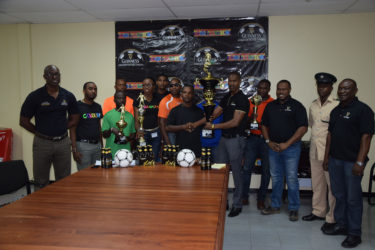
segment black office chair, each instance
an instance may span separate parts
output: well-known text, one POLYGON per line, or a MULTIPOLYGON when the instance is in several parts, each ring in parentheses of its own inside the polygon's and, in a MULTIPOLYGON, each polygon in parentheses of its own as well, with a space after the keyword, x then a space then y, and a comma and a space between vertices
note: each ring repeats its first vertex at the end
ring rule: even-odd
POLYGON ((25 186, 27 190, 27 194, 30 194, 31 192, 30 184, 27 170, 23 161, 24 160, 13 160, 15 161, 0 162, 0 195, 8 194, 17 190, 25 186))
POLYGON ((372 190, 372 185, 375 180, 374 169, 375 171, 375 162, 372 166, 370 171, 369 182, 368 197, 368 201, 369 205, 375 205, 375 202, 372 202, 371 199, 373 195, 372 190))

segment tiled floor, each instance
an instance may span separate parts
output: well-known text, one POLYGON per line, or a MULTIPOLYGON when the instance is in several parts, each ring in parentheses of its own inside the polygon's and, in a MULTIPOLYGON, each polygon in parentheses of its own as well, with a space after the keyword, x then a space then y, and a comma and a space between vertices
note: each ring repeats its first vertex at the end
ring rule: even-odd
MULTIPOLYGON (((224 236, 224 250, 321 250, 325 249, 329 250, 342 249, 341 243, 346 236, 327 236, 322 233, 320 228, 323 223, 322 221, 305 222, 300 219, 296 222, 289 222, 288 217, 287 204, 285 204, 280 214, 264 216, 260 214, 256 207, 256 196, 253 192, 250 196, 250 206, 244 206, 242 212, 239 216, 232 218, 226 217, 225 231, 224 236)), ((369 206, 364 198, 363 223, 362 228, 363 232, 362 237, 362 243, 355 249, 362 250, 375 250, 375 206, 369 206)), ((13 201, 25 195, 27 190, 23 189, 11 195, 4 195, 0 196, 0 205, 13 201)), ((311 212, 311 198, 301 198, 300 217, 311 212)), ((227 196, 231 199, 232 193, 227 196)))
MULTIPOLYGON (((224 236, 224 250, 318 250, 329 249, 327 250, 343 249, 340 244, 345 238, 345 236, 328 236, 323 234, 320 229, 321 225, 325 222, 321 221, 305 222, 301 218, 296 222, 290 222, 288 218, 287 203, 283 206, 280 214, 270 215, 265 216, 260 214, 256 207, 256 195, 252 193, 250 197, 250 206, 244 206, 242 212, 239 216, 231 218, 226 217, 225 231, 224 236)), ((363 223, 362 228, 362 243, 355 249, 362 250, 375 250, 375 206, 368 205, 367 200, 364 199, 363 223)), ((300 217, 311 213, 311 198, 301 198, 301 207, 299 213, 300 217)), ((232 198, 231 192, 228 197, 232 198)))

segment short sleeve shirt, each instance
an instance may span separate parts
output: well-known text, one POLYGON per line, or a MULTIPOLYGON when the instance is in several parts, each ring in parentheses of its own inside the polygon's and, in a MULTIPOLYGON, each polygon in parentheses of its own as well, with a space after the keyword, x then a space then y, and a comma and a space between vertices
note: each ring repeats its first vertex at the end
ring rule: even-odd
POLYGON ((77 141, 84 139, 87 140, 95 140, 100 141, 100 121, 103 117, 101 105, 95 102, 92 104, 87 104, 81 101, 78 101, 78 107, 80 114, 79 122, 77 126, 76 133, 77 141))
MULTIPOLYGON (((104 115, 102 126, 102 131, 104 131, 108 130, 112 127, 116 127, 116 123, 120 120, 121 113, 115 109, 112 109, 104 115)), ((116 152, 120 149, 126 149, 131 150, 131 146, 129 142, 125 144, 117 144, 113 141, 115 141, 115 136, 112 132, 110 136, 111 137, 106 138, 106 147, 107 147, 111 148, 111 152, 114 159, 114 157, 116 152)), ((124 119, 127 124, 128 125, 124 128, 123 132, 125 136, 129 136, 131 134, 136 132, 134 122, 134 117, 129 112, 125 111, 124 119)))
POLYGON ((374 134, 374 113, 371 108, 356 98, 348 106, 342 106, 340 105, 333 109, 330 115, 330 120, 328 129, 331 134, 330 156, 339 159, 347 161, 356 162, 358 153, 359 153, 361 137, 365 134, 374 134))
POLYGON ((233 96, 229 93, 222 98, 219 105, 223 110, 223 122, 226 122, 232 120, 234 116, 234 112, 237 110, 245 113, 244 117, 241 121, 239 125, 239 126, 227 129, 222 129, 222 134, 234 136, 239 135, 243 136, 245 132, 244 132, 246 128, 247 120, 249 109, 249 101, 247 97, 245 96, 241 90, 240 90, 235 94, 233 96))
POLYGON ((181 98, 177 98, 172 96, 172 94, 169 94, 166 96, 160 101, 159 106, 158 117, 165 118, 166 120, 168 116, 170 111, 175 107, 182 103, 182 102, 181 98))
MULTIPOLYGON (((176 107, 172 109, 168 117, 167 122, 168 125, 181 125, 185 124, 189 122, 196 122, 204 117, 204 112, 199 108, 195 105, 190 107, 186 107, 181 104, 176 107)), ((201 153, 201 143, 200 138, 202 127, 197 128, 191 132, 185 131, 186 130, 176 132, 176 143, 180 146, 181 150, 185 148, 190 149, 194 152, 197 157, 199 157, 201 153)))
POLYGON ((262 118, 262 125, 268 127, 269 131, 270 140, 279 143, 285 142, 291 138, 299 127, 306 126, 307 128, 308 124, 307 115, 305 107, 298 101, 290 97, 285 103, 281 103, 278 99, 268 104, 265 109, 262 118))
POLYGON ((78 114, 79 112, 76 99, 72 93, 61 87, 59 87, 59 93, 56 99, 48 94, 46 87, 46 85, 30 93, 27 97, 21 108, 21 116, 29 118, 35 117, 35 127, 37 132, 49 136, 59 136, 63 135, 67 132, 67 128, 68 120, 67 114, 78 114))
MULTIPOLYGON (((144 129, 153 129, 157 127, 158 127, 158 118, 159 104, 160 100, 155 94, 150 102, 145 99, 144 102, 144 107, 143 107, 145 111, 144 116, 144 120, 143 125, 144 129)), ((133 107, 139 108, 139 99, 136 99, 133 104, 133 107)))

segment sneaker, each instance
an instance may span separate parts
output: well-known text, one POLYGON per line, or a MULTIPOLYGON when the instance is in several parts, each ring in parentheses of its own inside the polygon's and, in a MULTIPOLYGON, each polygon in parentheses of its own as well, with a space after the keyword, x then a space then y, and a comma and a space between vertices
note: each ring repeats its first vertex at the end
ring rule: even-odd
POLYGON ((280 212, 280 208, 266 207, 268 208, 263 209, 261 212, 262 215, 279 214, 280 212))
POLYGON ((289 212, 289 220, 292 221, 298 221, 298 211, 292 210, 289 212))

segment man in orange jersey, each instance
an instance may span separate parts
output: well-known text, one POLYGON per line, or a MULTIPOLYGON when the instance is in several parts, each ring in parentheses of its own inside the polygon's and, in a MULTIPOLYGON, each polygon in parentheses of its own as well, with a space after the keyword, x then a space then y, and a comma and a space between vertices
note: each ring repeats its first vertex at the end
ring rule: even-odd
MULTIPOLYGON (((248 128, 250 132, 246 140, 246 144, 244 154, 243 182, 242 197, 242 201, 243 205, 248 205, 249 203, 248 199, 249 195, 249 188, 251 181, 251 175, 256 159, 260 156, 262 169, 261 178, 261 183, 260 187, 258 191, 257 200, 257 207, 260 211, 265 208, 264 202, 266 197, 266 195, 270 180, 270 175, 268 155, 268 147, 263 138, 260 127, 257 128, 256 126, 251 127, 249 126, 248 128)), ((257 94, 262 97, 262 102, 258 105, 257 114, 254 114, 254 105, 249 99, 250 103, 249 117, 250 123, 251 123, 255 117, 259 125, 262 118, 263 112, 267 104, 274 100, 269 94, 271 84, 269 80, 264 79, 259 82, 257 89, 257 94)))
POLYGON ((160 127, 164 141, 164 144, 175 144, 176 142, 175 133, 167 133, 166 129, 167 119, 170 111, 175 107, 182 103, 182 101, 180 97, 180 91, 182 86, 180 81, 178 78, 174 78, 170 81, 169 88, 170 94, 169 94, 162 99, 159 104, 159 110, 158 114, 160 127))
MULTIPOLYGON (((104 103, 103 104, 103 116, 109 111, 117 107, 116 106, 114 99, 114 95, 105 99, 104 103)), ((115 92, 124 91, 128 90, 127 89, 126 83, 125 79, 121 78, 116 79, 116 80, 114 88, 115 88, 115 92)), ((127 111, 133 115, 134 118, 133 99, 127 96, 126 95, 125 110, 127 111)))

